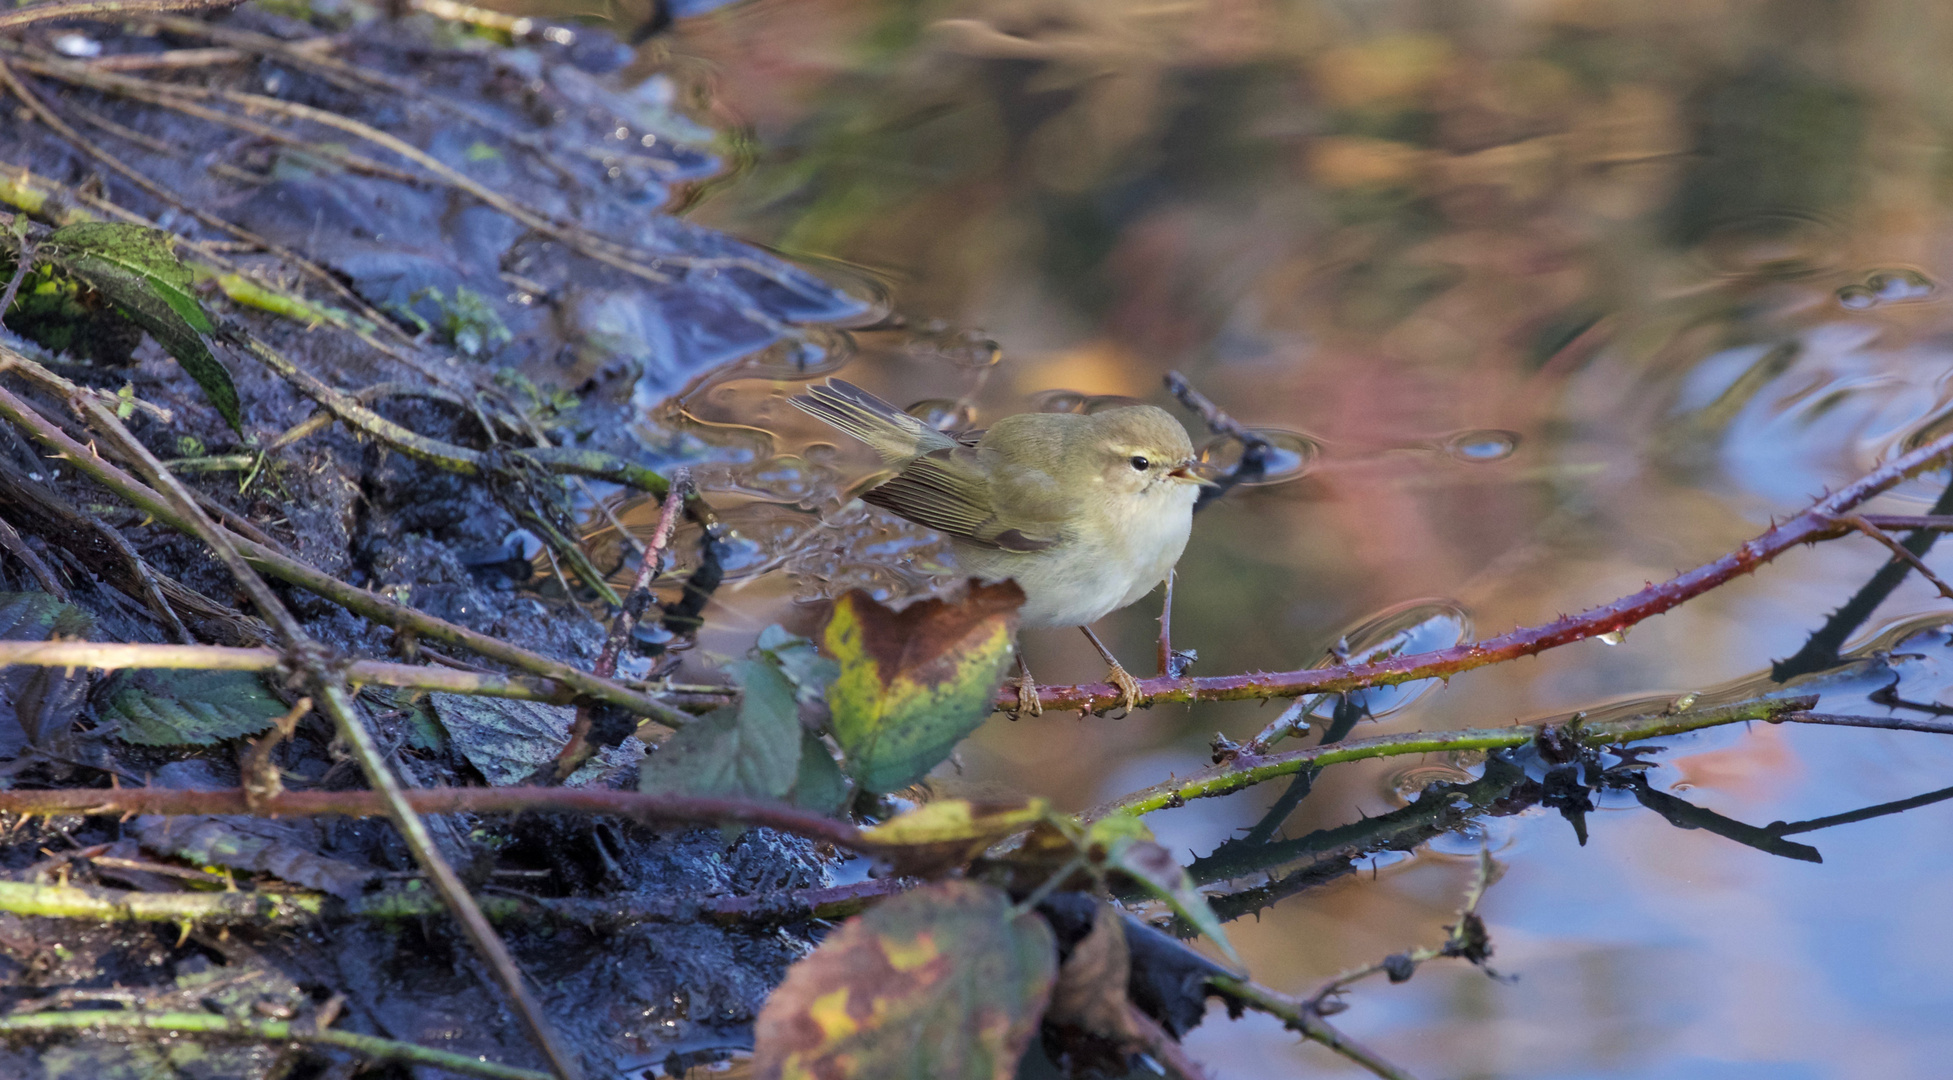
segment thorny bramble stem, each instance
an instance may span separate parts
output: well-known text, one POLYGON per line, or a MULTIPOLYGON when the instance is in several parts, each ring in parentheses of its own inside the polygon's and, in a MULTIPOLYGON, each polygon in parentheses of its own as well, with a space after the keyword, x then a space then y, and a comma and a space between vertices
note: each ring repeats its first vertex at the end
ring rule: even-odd
MULTIPOLYGON (((1426 653, 1397 656, 1375 662, 1290 671, 1197 678, 1155 678, 1140 681, 1140 703, 1240 700, 1338 692, 1450 675, 1624 630, 1754 570, 1795 547, 1837 537, 1854 529, 1839 519, 1851 509, 1953 454, 1953 434, 1946 435, 1891 461, 1720 558, 1612 602, 1535 627, 1524 628, 1493 638, 1426 653)), ((1107 683, 1038 687, 1039 702, 1045 711, 1108 710, 1122 703, 1121 691, 1107 683)), ((997 708, 1015 708, 1015 694, 1000 691, 997 708)))

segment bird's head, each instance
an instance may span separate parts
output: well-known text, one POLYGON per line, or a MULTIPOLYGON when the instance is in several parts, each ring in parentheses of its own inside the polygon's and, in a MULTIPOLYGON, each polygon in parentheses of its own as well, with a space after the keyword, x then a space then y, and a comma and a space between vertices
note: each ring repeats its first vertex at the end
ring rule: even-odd
POLYGON ((1180 493, 1190 501, 1197 486, 1212 483, 1194 471, 1196 464, 1193 446, 1184 427, 1166 411, 1148 404, 1111 409, 1091 415, 1090 460, 1107 491, 1130 494, 1180 493))

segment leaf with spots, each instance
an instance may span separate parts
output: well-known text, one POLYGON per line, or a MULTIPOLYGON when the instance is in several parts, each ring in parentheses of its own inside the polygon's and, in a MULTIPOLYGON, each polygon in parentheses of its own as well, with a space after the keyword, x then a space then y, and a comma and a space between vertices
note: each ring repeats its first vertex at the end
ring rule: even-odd
POLYGON ((1056 976, 1056 940, 1046 920, 1034 913, 1015 913, 1006 894, 988 886, 958 880, 929 886, 895 897, 841 925, 808 957, 794 965, 760 1012, 755 1031, 754 1075, 764 1080, 790 1077, 835 1080, 924 1077, 934 1080, 1010 1080, 1039 1023, 1056 976))
POLYGON ((1051 817, 1048 802, 1035 798, 1018 803, 979 803, 966 799, 943 799, 932 802, 863 831, 863 837, 875 845, 879 854, 891 860, 900 874, 929 877, 963 867, 992 846, 1051 817))
POLYGON ((822 635, 823 648, 839 662, 840 672, 827 691, 834 735, 846 754, 848 772, 870 792, 887 793, 918 781, 940 762, 991 713, 994 696, 1012 656, 1012 638, 1023 594, 1013 582, 991 585, 973 582, 961 601, 925 600, 897 611, 880 604, 860 589, 841 596, 822 635))

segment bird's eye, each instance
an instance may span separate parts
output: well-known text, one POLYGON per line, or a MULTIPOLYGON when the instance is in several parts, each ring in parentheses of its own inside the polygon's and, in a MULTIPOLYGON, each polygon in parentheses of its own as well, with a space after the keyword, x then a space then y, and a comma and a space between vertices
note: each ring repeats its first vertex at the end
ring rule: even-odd
POLYGON ((1151 463, 1146 456, 1136 455, 1129 458, 1129 464, 1137 471, 1144 472, 1150 467, 1151 463))

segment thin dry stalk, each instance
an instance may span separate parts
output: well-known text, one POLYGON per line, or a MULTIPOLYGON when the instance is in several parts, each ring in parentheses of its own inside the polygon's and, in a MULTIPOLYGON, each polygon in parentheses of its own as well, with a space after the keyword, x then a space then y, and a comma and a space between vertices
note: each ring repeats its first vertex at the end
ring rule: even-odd
MULTIPOLYGON (((469 649, 481 655, 569 686, 580 695, 613 703, 671 726, 681 726, 691 718, 685 713, 608 680, 432 616, 341 581, 266 546, 227 533, 228 538, 255 568, 304 588, 377 623, 469 649)), ((193 528, 169 501, 72 437, 20 398, 0 387, 0 414, 96 481, 147 514, 187 533, 193 528)), ((0 370, 13 370, 66 396, 75 393, 75 386, 13 350, 0 345, 0 370)))
POLYGON ((575 1080, 580 1072, 561 1044, 506 947, 435 844, 424 822, 407 802, 376 741, 354 711, 342 679, 323 647, 317 644, 230 541, 229 534, 204 514, 183 484, 126 429, 111 406, 104 405, 98 394, 78 390, 69 401, 100 433, 115 440, 143 467, 190 530, 214 551, 279 636, 294 667, 306 675, 314 696, 358 761, 370 787, 382 798, 392 822, 477 951, 483 956, 530 1034, 560 1080, 575 1080))
POLYGON ((115 21, 123 21, 142 14, 229 7, 235 6, 238 0, 66 0, 62 2, 39 3, 0 14, 0 31, 49 21, 80 18, 115 21))

